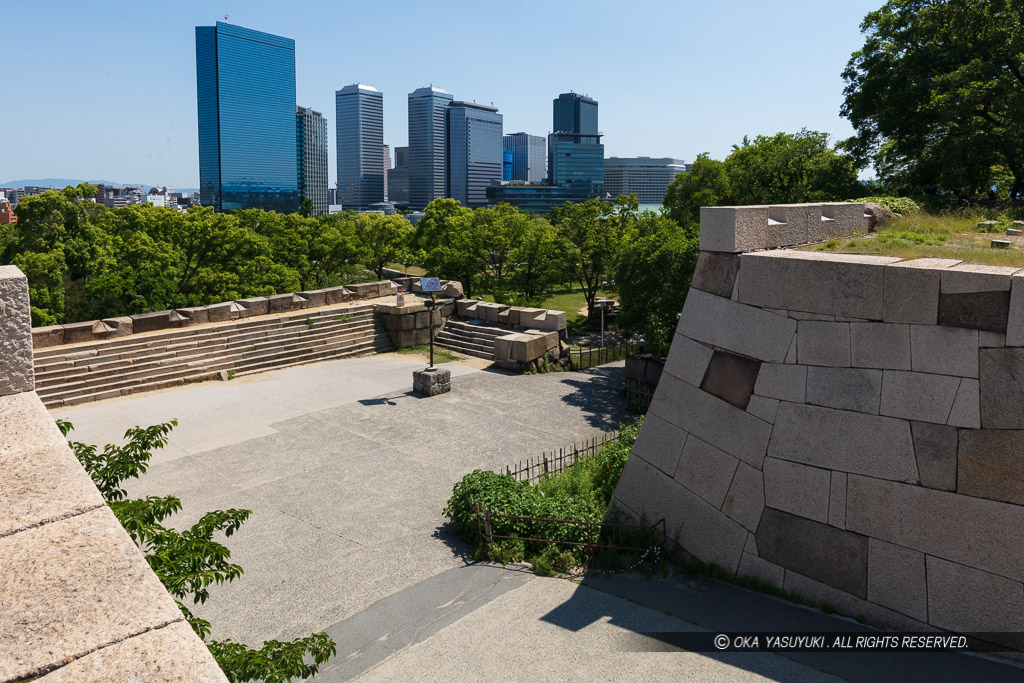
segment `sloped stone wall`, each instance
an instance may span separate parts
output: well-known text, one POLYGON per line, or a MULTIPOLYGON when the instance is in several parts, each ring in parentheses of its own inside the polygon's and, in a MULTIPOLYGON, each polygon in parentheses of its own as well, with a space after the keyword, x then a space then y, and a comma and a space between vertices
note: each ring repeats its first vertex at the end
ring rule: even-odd
POLYGON ((660 381, 643 428, 616 491, 616 502, 633 515, 667 519, 670 533, 686 551, 733 574, 754 576, 856 615, 908 629, 940 629, 964 633, 991 632, 988 638, 1024 650, 1024 357, 1024 269, 963 264, 954 259, 902 259, 773 249, 781 245, 837 236, 835 221, 846 219, 848 232, 867 229, 854 219, 861 206, 841 215, 817 205, 702 209, 701 256, 660 381), (785 225, 786 218, 804 222, 802 229, 785 225))

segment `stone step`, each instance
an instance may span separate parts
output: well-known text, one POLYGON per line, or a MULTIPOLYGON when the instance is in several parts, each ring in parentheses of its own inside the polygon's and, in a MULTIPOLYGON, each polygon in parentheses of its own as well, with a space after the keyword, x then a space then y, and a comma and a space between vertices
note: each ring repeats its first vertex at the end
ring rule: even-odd
POLYGON ((450 320, 445 324, 444 329, 449 329, 479 336, 485 336, 493 338, 502 336, 512 333, 514 330, 468 323, 454 320, 450 320))
POLYGON ((477 338, 466 338, 448 335, 442 332, 435 339, 435 343, 444 344, 452 344, 487 352, 493 352, 494 347, 494 343, 486 340, 481 340, 477 338))
POLYGON ((323 360, 340 358, 363 353, 388 351, 393 348, 387 333, 343 347, 325 350, 318 350, 303 354, 294 355, 286 359, 262 362, 250 363, 239 365, 236 371, 237 375, 247 375, 269 370, 285 368, 323 360))
POLYGON ((493 346, 487 347, 482 345, 466 343, 461 341, 450 338, 443 338, 440 334, 435 340, 436 345, 459 353, 489 360, 493 360, 494 357, 493 346))

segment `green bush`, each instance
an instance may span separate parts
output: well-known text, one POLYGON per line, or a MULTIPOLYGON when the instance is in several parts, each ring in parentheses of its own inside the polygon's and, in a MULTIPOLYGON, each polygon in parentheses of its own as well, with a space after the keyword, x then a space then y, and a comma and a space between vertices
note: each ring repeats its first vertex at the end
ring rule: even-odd
POLYGON ((857 202, 873 202, 884 206, 895 213, 898 213, 904 216, 920 212, 921 208, 916 201, 908 197, 879 196, 877 197, 867 197, 855 200, 857 202))

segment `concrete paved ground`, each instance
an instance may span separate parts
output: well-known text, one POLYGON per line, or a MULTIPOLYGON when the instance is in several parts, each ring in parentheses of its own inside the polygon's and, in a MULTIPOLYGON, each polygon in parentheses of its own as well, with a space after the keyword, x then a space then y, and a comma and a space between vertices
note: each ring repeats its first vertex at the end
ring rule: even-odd
POLYGON ((214 624, 214 634, 257 645, 267 638, 286 639, 326 629, 388 596, 465 563, 465 546, 445 534, 441 511, 455 482, 472 469, 498 467, 614 429, 624 419, 621 363, 585 373, 518 376, 453 366, 453 392, 425 400, 409 393, 412 372, 423 364, 397 356, 387 355, 325 362, 220 382, 212 382, 52 411, 77 425, 71 437, 90 444, 116 441, 128 427, 179 418, 180 424, 145 476, 127 488, 132 495, 179 495, 185 509, 172 523, 178 528, 212 509, 248 508, 254 515, 226 543, 246 574, 231 584, 212 588, 210 601, 194 610, 214 624))

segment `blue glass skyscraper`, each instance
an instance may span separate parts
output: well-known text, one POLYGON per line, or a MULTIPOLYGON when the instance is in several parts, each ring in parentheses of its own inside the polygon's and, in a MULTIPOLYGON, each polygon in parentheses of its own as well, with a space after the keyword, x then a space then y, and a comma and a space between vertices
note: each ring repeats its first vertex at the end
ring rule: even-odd
POLYGON ((574 200, 583 200, 602 197, 604 190, 604 148, 598 128, 598 103, 589 97, 570 92, 561 94, 553 102, 553 131, 548 140, 548 170, 552 184, 568 188, 574 200))
POLYGON ((201 203, 219 210, 251 208, 292 212, 299 207, 297 167, 295 61, 294 40, 220 22, 213 26, 196 26, 196 53, 201 203))
POLYGON ((362 84, 353 84, 336 91, 336 120, 337 174, 339 198, 344 207, 365 208, 374 203, 384 201, 383 124, 383 94, 375 88, 362 84))
POLYGON ((506 180, 540 183, 546 178, 546 140, 540 136, 529 135, 523 132, 505 135, 503 141, 504 149, 512 153, 512 167, 510 171, 510 176, 506 180))
POLYGON ((486 189, 493 182, 500 183, 502 176, 502 134, 503 118, 495 107, 468 102, 453 102, 447 107, 445 136, 447 141, 445 185, 447 197, 459 200, 462 205, 472 207, 486 206, 487 202, 486 189))

